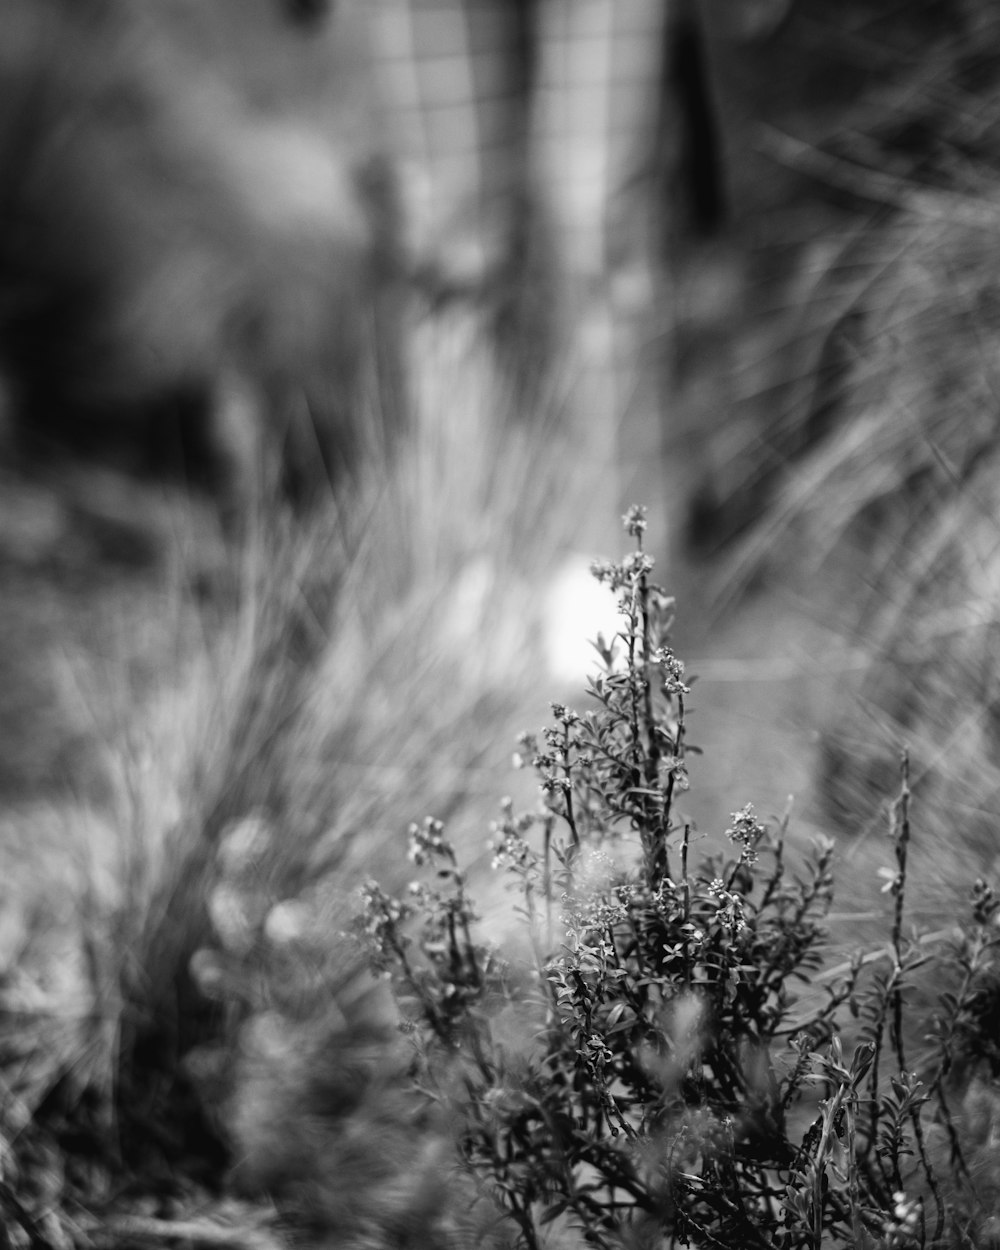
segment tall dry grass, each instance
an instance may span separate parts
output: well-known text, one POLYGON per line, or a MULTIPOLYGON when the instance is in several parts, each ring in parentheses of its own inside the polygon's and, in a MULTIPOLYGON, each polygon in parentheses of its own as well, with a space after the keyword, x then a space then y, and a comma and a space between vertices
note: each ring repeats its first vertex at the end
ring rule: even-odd
MULTIPOLYGON (((813 768, 805 803, 808 822, 839 839, 835 938, 845 960, 859 943, 878 942, 880 893, 887 885, 889 805, 898 787, 900 750, 910 751, 913 795, 909 916, 938 948, 950 942, 975 878, 995 879, 998 799, 996 694, 998 529, 995 336, 994 175, 984 162, 952 188, 901 176, 870 178, 852 164, 849 176, 874 194, 894 196, 840 248, 825 248, 824 268, 789 311, 801 338, 779 367, 794 361, 799 381, 760 399, 762 414, 776 395, 789 401, 749 439, 742 465, 749 526, 724 556, 718 579, 725 616, 748 610, 793 622, 812 647, 799 661, 806 679, 822 681, 801 734, 813 768)), ((796 151, 821 174, 843 175, 846 166, 821 148, 796 151)), ((925 978, 915 995, 930 1011, 945 984, 925 978)), ((761 719, 774 698, 763 681, 757 686, 761 719)), ((988 1092, 994 1077, 986 1056, 976 1077, 988 1092)), ((773 656, 792 629, 775 627, 773 656)), ((923 1055, 927 1042, 914 1035, 910 1048, 923 1055)))
MULTIPOLYGON (((341 1244, 437 1244, 457 1217, 440 1138, 400 1088, 407 1061, 390 1011, 347 935, 359 882, 371 875, 402 883, 408 824, 426 815, 457 816, 483 840, 471 850, 486 873, 488 824, 510 784, 509 759, 516 733, 545 714, 544 587, 573 541, 576 519, 594 500, 594 484, 574 473, 565 427, 509 418, 488 351, 467 326, 442 324, 421 331, 421 352, 443 354, 428 376, 448 381, 425 401, 391 455, 376 457, 309 516, 262 496, 241 537, 221 537, 211 518, 175 495, 172 547, 149 603, 149 641, 138 669, 113 645, 114 633, 64 660, 76 698, 98 711, 91 797, 70 793, 11 816, 4 849, 12 877, 3 989, 4 1135, 12 1176, 47 1175, 34 1150, 63 1160, 51 1185, 57 1208, 78 1203, 110 1219, 116 1188, 129 1174, 181 1193, 191 1179, 216 1184, 231 1167, 243 1193, 272 1195, 304 1224, 336 1232, 341 1244), (74 1151, 82 1141, 99 1164, 84 1173, 74 1151)), ((494 931, 503 932, 505 900, 495 895, 494 931)))

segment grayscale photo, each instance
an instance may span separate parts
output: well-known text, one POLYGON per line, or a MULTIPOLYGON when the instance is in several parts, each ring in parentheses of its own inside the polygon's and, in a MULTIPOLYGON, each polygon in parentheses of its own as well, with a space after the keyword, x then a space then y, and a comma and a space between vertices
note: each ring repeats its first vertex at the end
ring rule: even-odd
POLYGON ((0 1250, 1000 1250, 1000 9, 988 0, 39 0, 0 0, 0 1250))

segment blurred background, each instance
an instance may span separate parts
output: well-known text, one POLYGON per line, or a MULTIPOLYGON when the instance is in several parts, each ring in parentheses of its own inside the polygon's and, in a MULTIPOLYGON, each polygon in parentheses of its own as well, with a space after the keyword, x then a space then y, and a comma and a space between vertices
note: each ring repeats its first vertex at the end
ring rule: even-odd
MULTIPOLYGON (((815 599, 809 580, 859 516, 898 506, 907 529, 918 500, 896 489, 920 478, 934 486, 933 508, 992 445, 990 236, 997 74, 990 6, 966 0, 898 6, 859 0, 830 9, 811 0, 602 3, 598 0, 384 0, 113 3, 10 0, 3 7, 0 250, 0 353, 4 686, 0 780, 5 793, 33 795, 73 778, 92 731, 60 705, 51 658, 70 637, 91 642, 104 598, 143 614, 132 588, 177 545, 177 499, 209 567, 214 540, 237 533, 262 489, 300 506, 343 490, 345 476, 392 454, 392 441, 417 412, 454 405, 458 370, 467 402, 534 429, 543 445, 556 427, 573 432, 564 483, 587 480, 569 547, 589 556, 615 550, 617 512, 635 498, 650 505, 652 548, 683 599, 680 642, 727 701, 783 704, 789 684, 742 686, 740 660, 781 639, 758 673, 801 672, 786 601, 815 599), (728 606, 764 581, 771 589, 767 607, 728 606), (777 549, 790 579, 766 572, 777 549)), ((841 638, 861 600, 856 584, 823 600, 820 616, 841 638)), ((839 746, 828 747, 827 770, 840 769, 839 746)), ((879 577, 903 556, 878 555, 879 577)))
POLYGON ((123 1052, 133 1064, 171 992, 174 1054, 195 1048, 175 1023, 192 955, 205 941, 225 830, 251 816, 280 831, 260 889, 274 902, 332 878, 343 891, 377 868, 397 877, 406 824, 429 813, 465 820, 475 841, 507 789, 513 734, 541 722, 581 662, 561 663, 598 616, 581 590, 589 558, 619 553, 624 505, 647 503, 658 577, 679 600, 677 649, 700 679, 691 698, 692 815, 711 833, 749 800, 768 816, 795 794, 799 828, 839 835, 852 903, 870 896, 901 745, 911 748, 929 922, 951 913, 957 884, 993 867, 998 795, 998 518, 1000 18, 980 0, 327 0, 2 0, 0 26, 0 837, 9 882, 0 958, 65 969, 45 994, 96 984, 79 931, 102 933, 101 986, 136 1008, 123 1042, 41 1038, 50 1061, 10 1086, 33 1114, 70 1065, 84 1085, 123 1052))

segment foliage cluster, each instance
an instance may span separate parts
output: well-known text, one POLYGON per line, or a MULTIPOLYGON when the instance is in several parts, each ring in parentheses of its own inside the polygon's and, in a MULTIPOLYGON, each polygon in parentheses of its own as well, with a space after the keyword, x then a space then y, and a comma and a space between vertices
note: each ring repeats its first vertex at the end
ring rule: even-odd
POLYGON ((889 824, 895 864, 884 871, 891 910, 888 944, 833 967, 826 917, 833 891, 833 843, 823 839, 796 870, 786 847, 787 822, 765 825, 749 805, 732 815, 729 852, 693 855, 694 829, 677 811, 676 798, 687 787, 683 666, 669 646, 673 602, 650 578, 652 562, 643 550, 644 513, 633 508, 624 520, 637 548, 619 564, 595 566, 595 575, 618 595, 622 626, 614 640, 595 643, 601 664, 587 691, 597 708, 583 715, 559 704, 541 739, 524 734, 516 761, 538 773, 541 809, 520 815, 507 800, 493 833, 495 865, 511 875, 526 939, 524 958, 507 957, 475 936, 476 913, 467 880, 440 821, 411 827, 411 857, 433 873, 399 898, 368 884, 361 926, 376 967, 392 980, 414 1048, 417 1087, 454 1117, 462 1165, 511 1219, 523 1247, 585 1243, 595 1246, 919 1247, 992 1244, 990 1167, 983 1164, 989 1081, 997 1066, 990 1024, 998 987, 998 901, 988 884, 977 882, 969 921, 944 939, 908 933, 904 910, 911 829, 907 763, 889 824), (924 1021, 912 1019, 911 991, 930 977, 948 985, 924 1021))

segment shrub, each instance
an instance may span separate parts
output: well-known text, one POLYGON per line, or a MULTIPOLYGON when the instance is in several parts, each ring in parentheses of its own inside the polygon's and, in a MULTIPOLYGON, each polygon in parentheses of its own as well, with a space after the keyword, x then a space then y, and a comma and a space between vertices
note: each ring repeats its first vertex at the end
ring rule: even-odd
MULTIPOLYGON (((987 1244, 988 1206, 968 1154, 974 1115, 955 1114, 954 1094, 972 1090, 969 1075, 996 1066, 988 1022, 997 987, 997 902, 988 886, 977 883, 971 920, 952 943, 905 934, 904 909, 911 828, 907 762, 891 820, 895 865, 884 873, 892 904, 889 944, 830 968, 826 915, 832 895, 833 842, 822 838, 793 872, 785 824, 765 825, 749 805, 734 813, 727 835, 734 850, 694 857, 695 830, 675 809, 687 785, 684 669, 668 643, 674 603, 650 579, 652 562, 643 550, 644 513, 633 508, 624 520, 637 548, 620 563, 595 566, 595 575, 618 595, 622 626, 616 638, 596 640, 601 666, 587 691, 597 708, 583 715, 557 703, 543 737, 522 736, 519 762, 536 770, 543 798, 539 811, 519 815, 508 800, 492 834, 495 860, 516 886, 526 942, 524 959, 509 958, 475 936, 476 913, 467 880, 440 821, 411 827, 411 858, 434 873, 398 899, 369 883, 360 924, 375 966, 392 980, 414 1048, 417 1089, 453 1115, 462 1166, 517 1227, 517 1245, 533 1248, 579 1238, 593 1246, 918 1246, 987 1244), (920 1059, 912 1059, 907 991, 931 961, 959 988, 940 997, 920 1059)), ((986 1094, 980 1093, 978 1117, 993 1127, 986 1094)))

